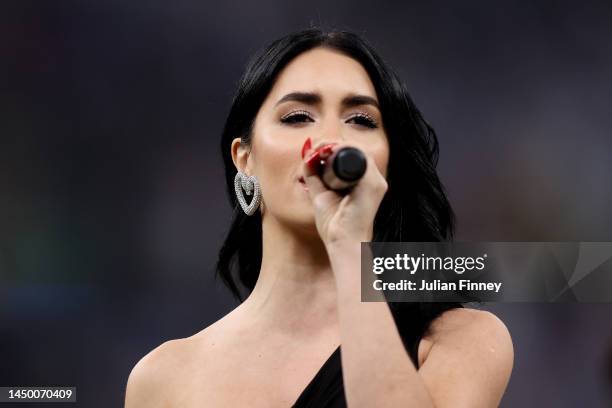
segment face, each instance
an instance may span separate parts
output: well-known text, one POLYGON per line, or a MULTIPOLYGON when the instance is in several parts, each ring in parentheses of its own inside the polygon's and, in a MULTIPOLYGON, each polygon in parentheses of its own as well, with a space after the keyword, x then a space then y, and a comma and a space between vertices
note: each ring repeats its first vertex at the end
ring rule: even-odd
POLYGON ((314 228, 314 212, 307 192, 299 179, 301 175, 301 149, 307 138, 311 138, 313 148, 324 142, 345 142, 361 149, 373 158, 380 172, 386 177, 389 150, 375 89, 365 69, 355 60, 339 52, 323 48, 316 48, 296 56, 280 73, 272 89, 258 112, 253 129, 251 149, 240 146, 240 139, 236 138, 231 146, 235 165, 249 175, 256 175, 260 182, 262 194, 261 212, 264 220, 268 217, 274 217, 281 222, 314 228))

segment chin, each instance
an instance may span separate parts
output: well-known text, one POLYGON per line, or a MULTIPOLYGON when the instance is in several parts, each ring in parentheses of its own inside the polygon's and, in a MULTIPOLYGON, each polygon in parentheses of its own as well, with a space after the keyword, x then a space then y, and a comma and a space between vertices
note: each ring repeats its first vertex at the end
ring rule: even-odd
POLYGON ((297 229, 302 233, 311 233, 309 232, 317 233, 314 215, 311 208, 305 208, 300 206, 293 211, 285 217, 283 217, 285 222, 293 228, 297 229))

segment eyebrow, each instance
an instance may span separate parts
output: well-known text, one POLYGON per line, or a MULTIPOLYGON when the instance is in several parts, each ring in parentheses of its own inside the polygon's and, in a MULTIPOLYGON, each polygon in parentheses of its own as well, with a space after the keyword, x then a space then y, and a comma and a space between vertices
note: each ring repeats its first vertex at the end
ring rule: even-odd
MULTIPOLYGON (((290 101, 296 101, 311 105, 319 104, 322 100, 321 96, 317 93, 305 92, 292 92, 284 96, 274 105, 277 106, 282 103, 290 101)), ((342 99, 341 104, 345 107, 352 107, 362 105, 371 105, 380 110, 378 102, 372 97, 365 95, 348 95, 342 99)))

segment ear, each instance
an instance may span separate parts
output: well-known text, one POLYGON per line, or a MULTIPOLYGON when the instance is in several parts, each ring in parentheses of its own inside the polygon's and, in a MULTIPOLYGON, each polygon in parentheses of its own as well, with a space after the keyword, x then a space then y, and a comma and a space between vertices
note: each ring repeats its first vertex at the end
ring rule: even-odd
POLYGON ((250 154, 250 149, 241 142, 241 138, 234 138, 231 145, 231 154, 233 162, 236 168, 241 171, 248 175, 248 171, 247 167, 248 163, 248 158, 250 154))

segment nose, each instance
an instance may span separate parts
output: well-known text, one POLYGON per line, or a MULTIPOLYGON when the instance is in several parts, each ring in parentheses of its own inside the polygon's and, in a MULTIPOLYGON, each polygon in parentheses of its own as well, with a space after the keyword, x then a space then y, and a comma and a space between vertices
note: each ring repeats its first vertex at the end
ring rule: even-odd
POLYGON ((327 139, 321 139, 317 142, 313 142, 312 147, 309 151, 311 153, 319 149, 320 147, 328 145, 333 145, 339 143, 337 140, 327 139))
POLYGON ((343 126, 343 121, 336 116, 335 112, 330 112, 325 114, 320 122, 309 132, 309 136, 302 147, 302 156, 309 155, 320 148, 325 145, 332 145, 345 142, 347 134, 350 135, 350 130, 343 126))
POLYGON ((325 125, 317 132, 311 136, 312 144, 312 151, 313 151, 324 145, 329 144, 334 144, 339 143, 344 141, 344 135, 341 127, 336 125, 331 124, 329 125, 325 125))

